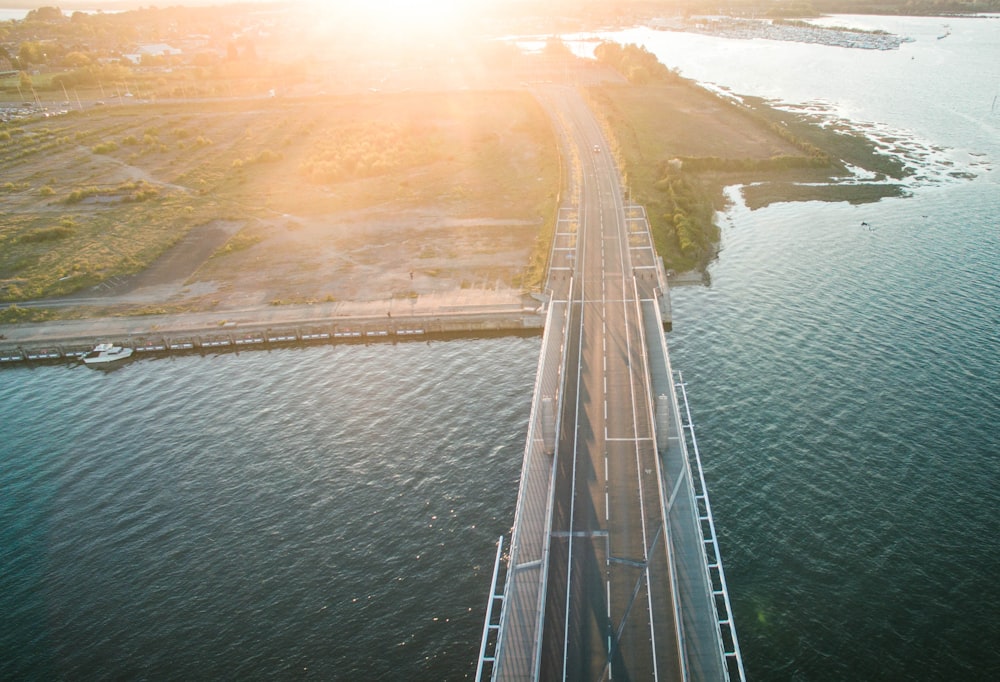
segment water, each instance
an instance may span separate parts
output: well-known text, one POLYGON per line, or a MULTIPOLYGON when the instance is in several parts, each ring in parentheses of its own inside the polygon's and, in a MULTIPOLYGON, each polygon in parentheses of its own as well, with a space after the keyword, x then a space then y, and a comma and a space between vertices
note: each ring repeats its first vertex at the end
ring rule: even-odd
MULTIPOLYGON (((895 53, 640 32, 690 77, 848 117, 875 136, 891 136, 921 172, 908 182, 914 196, 861 206, 803 202, 750 211, 737 203, 723 218, 723 252, 712 268, 712 287, 675 290, 671 361, 687 379, 748 672, 753 680, 993 680, 1000 675, 995 577, 1000 569, 1000 481, 998 319, 1000 114, 988 106, 1000 84, 997 21, 948 18, 952 35, 937 42, 944 19, 836 18, 871 23, 918 38, 895 53), (816 79, 795 64, 858 77, 816 79)), ((496 538, 511 526, 539 341, 504 338, 446 343, 323 347, 143 360, 110 372, 66 366, 4 369, 0 378, 0 679, 460 679, 473 674, 496 538)))
POLYGON ((945 193, 860 208, 814 205, 805 218, 802 206, 787 205, 753 213, 738 210, 726 226, 726 248, 714 270, 711 290, 679 290, 674 298, 675 330, 670 336, 673 360, 689 383, 713 502, 747 666, 753 680, 925 679, 995 679, 1000 667, 998 650, 984 644, 1000 637, 993 586, 1000 563, 999 491, 1000 463, 997 339, 997 280, 1000 255, 995 224, 974 215, 987 197, 968 185, 945 193), (858 229, 859 214, 878 227, 874 233, 858 229))
POLYGON ((0 372, 0 415, 4 436, 0 505, 0 613, 0 680, 101 679, 454 679, 473 674, 497 539, 512 521, 539 340, 506 338, 442 343, 330 347, 144 360, 107 373, 84 367, 21 368, 0 372))

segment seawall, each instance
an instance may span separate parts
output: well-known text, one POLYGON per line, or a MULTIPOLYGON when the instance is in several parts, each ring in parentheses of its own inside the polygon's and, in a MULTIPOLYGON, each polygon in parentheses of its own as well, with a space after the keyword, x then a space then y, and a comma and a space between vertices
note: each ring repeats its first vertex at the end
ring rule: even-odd
POLYGON ((220 313, 198 313, 135 317, 100 318, 19 324, 0 327, 0 366, 26 362, 56 362, 76 359, 102 341, 135 349, 135 357, 183 352, 235 350, 300 344, 392 342, 408 340, 488 336, 499 334, 522 335, 542 334, 545 314, 541 307, 525 307, 518 305, 486 305, 440 309, 424 313, 345 316, 328 317, 309 307, 244 311, 220 321, 220 313))

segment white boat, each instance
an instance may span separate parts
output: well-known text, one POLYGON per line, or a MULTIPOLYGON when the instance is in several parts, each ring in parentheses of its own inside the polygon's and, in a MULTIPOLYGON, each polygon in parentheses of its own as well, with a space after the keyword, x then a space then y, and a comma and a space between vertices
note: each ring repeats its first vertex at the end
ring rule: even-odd
POLYGON ((98 364, 109 363, 123 360, 129 357, 133 354, 133 349, 128 347, 116 346, 110 343, 100 343, 92 350, 81 357, 84 363, 89 364, 98 364))

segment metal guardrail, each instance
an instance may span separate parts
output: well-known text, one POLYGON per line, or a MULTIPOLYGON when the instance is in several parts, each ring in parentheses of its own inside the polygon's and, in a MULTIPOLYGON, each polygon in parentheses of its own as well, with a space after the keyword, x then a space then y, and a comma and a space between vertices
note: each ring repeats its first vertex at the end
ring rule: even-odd
POLYGON ((666 432, 656 437, 669 445, 661 449, 668 493, 665 501, 672 545, 678 560, 674 569, 681 574, 679 583, 684 584, 677 617, 683 628, 682 642, 691 679, 720 679, 746 681, 712 514, 683 379, 677 380, 670 364, 659 305, 650 300, 644 305, 646 334, 651 343, 648 347, 651 364, 656 353, 659 364, 651 374, 654 396, 662 393, 669 402, 669 418, 666 424, 654 426, 666 432))
POLYGON ((714 522, 693 424, 682 374, 678 370, 676 374, 675 389, 679 389, 683 401, 685 421, 682 425, 689 438, 691 446, 691 461, 698 474, 692 479, 699 507, 699 520, 703 533, 703 544, 707 566, 712 584, 712 596, 715 604, 724 657, 727 663, 729 679, 736 679, 745 682, 746 677, 737 635, 714 522))
POLYGON ((511 536, 509 556, 494 654, 481 661, 484 669, 476 675, 484 675, 486 664, 491 664, 491 679, 531 679, 536 678, 539 662, 548 562, 553 489, 552 482, 557 453, 546 451, 543 423, 543 399, 554 399, 557 405, 555 414, 561 414, 562 393, 560 389, 566 356, 563 352, 569 315, 569 304, 564 301, 551 301, 548 309, 533 396, 517 503, 511 536))
POLYGON ((501 604, 501 611, 504 598, 503 593, 497 594, 496 589, 503 548, 503 536, 500 536, 497 542, 497 552, 492 577, 490 595, 487 607, 476 674, 477 682, 481 680, 485 666, 495 664, 496 639, 492 638, 493 648, 493 655, 487 655, 489 646, 491 642, 491 634, 497 634, 501 625, 493 622, 494 605, 499 600, 501 604))

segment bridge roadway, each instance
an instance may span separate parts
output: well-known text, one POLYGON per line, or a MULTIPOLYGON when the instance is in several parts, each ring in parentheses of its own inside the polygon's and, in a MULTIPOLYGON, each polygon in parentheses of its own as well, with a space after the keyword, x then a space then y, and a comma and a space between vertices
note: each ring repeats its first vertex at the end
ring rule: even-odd
POLYGON ((680 658, 662 510, 644 339, 625 221, 625 210, 614 161, 592 116, 569 99, 563 109, 573 122, 571 129, 581 168, 580 209, 565 348, 567 355, 557 460, 555 472, 548 575, 540 674, 541 679, 595 680, 609 679, 681 679, 680 658))
POLYGON ((647 680, 725 679, 727 674, 704 549, 684 447, 676 396, 663 340, 658 304, 663 275, 657 263, 644 213, 625 204, 615 163, 593 114, 574 89, 555 86, 537 93, 561 131, 564 156, 570 160, 569 207, 561 210, 549 273, 550 304, 512 542, 502 615, 499 621, 493 678, 500 680, 647 680), (668 401, 672 416, 664 420, 651 400, 655 394, 668 401), (683 557, 671 556, 680 541, 683 557), (539 398, 553 414, 547 418, 539 398))

